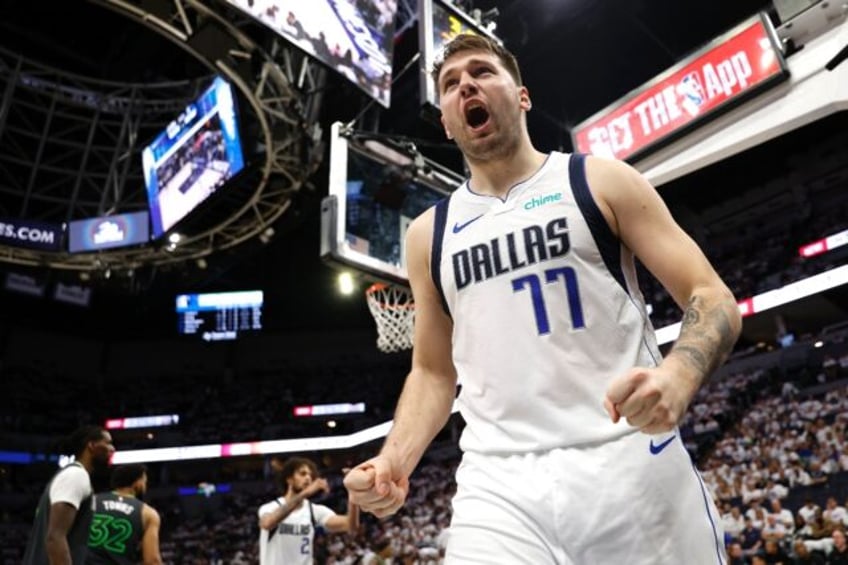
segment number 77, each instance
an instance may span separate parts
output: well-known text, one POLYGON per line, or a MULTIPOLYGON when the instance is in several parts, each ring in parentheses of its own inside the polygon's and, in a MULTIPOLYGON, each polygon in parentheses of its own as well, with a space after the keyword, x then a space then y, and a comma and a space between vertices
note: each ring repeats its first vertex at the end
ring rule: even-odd
MULTIPOLYGON (((544 271, 545 283, 553 283, 562 278, 564 282, 565 290, 569 305, 572 327, 576 329, 585 327, 584 319, 576 273, 572 267, 558 267, 544 271)), ((515 293, 529 287, 536 322, 539 335, 545 335, 550 333, 550 324, 542 290, 541 280, 537 274, 530 274, 512 280, 512 286, 515 293)))

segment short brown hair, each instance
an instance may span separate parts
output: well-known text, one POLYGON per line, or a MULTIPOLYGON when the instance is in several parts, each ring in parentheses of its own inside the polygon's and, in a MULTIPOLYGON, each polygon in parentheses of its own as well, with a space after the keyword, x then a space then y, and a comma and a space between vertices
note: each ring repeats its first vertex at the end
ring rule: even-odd
POLYGON ((514 55, 493 39, 484 36, 468 33, 458 35, 443 46, 443 50, 436 60, 430 73, 438 92, 438 85, 440 73, 445 62, 454 55, 465 51, 484 51, 495 55, 520 87, 523 84, 519 67, 514 55))

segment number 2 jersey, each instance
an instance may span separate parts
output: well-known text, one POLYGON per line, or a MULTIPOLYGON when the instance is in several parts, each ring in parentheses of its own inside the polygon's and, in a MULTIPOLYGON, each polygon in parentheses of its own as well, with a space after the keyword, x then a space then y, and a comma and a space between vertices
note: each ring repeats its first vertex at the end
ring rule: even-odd
POLYGON ((145 504, 134 497, 111 493, 99 493, 94 496, 94 513, 89 532, 87 565, 106 565, 113 564, 126 565, 141 563, 141 550, 140 545, 143 534, 142 510, 145 504))
POLYGON ((533 176, 511 188, 504 199, 473 193, 467 182, 436 206, 431 268, 433 280, 454 323, 452 339, 453 358, 462 390, 457 401, 466 424, 460 443, 462 450, 484 453, 510 453, 546 450, 614 439, 632 431, 626 424, 613 425, 602 404, 609 381, 636 366, 656 366, 661 357, 637 282, 633 254, 616 238, 591 195, 585 176, 585 156, 553 152, 533 176))
MULTIPOLYGON (((302 502, 300 506, 292 510, 290 514, 274 528, 270 531, 260 528, 259 565, 311 565, 315 562, 313 552, 313 543, 316 526, 324 527, 329 519, 336 513, 328 507, 320 504, 314 504, 307 500, 302 502)), ((276 500, 262 505, 258 511, 258 517, 275 512, 280 506, 276 500)))

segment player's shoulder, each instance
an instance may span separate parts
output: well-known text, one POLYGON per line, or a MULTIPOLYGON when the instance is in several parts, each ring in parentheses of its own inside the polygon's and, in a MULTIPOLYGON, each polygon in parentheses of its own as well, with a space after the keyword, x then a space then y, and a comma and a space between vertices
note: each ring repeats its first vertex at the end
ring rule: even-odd
POLYGON ((409 226, 409 232, 423 232, 432 231, 433 227, 437 204, 428 208, 414 219, 409 226))
POLYGON ((434 230, 435 206, 426 210, 412 221, 406 233, 406 240, 408 248, 414 253, 416 249, 427 249, 434 230))
POLYGON ((626 162, 616 159, 587 154, 583 156, 585 163, 585 173, 591 182, 593 177, 602 181, 619 181, 637 178, 641 176, 639 172, 626 162))
POLYGON ((584 155, 586 176, 589 181, 590 185, 594 184, 600 187, 617 185, 623 182, 637 182, 644 179, 641 173, 628 163, 619 159, 612 159, 595 155, 584 155), (593 180, 601 182, 591 183, 593 180))
POLYGON ((86 498, 92 495, 93 490, 88 472, 81 465, 74 465, 64 468, 58 472, 49 485, 48 495, 51 505, 60 502, 70 502, 77 508, 79 503, 86 498))
POLYGON ((272 500, 261 505, 258 510, 258 515, 261 516, 270 512, 274 510, 279 507, 276 500, 272 500))
POLYGON ((625 205, 635 203, 639 203, 646 194, 656 192, 648 180, 636 169, 624 161, 597 156, 587 155, 584 172, 587 184, 592 194, 595 198, 613 205, 625 205))
POLYGON ((150 505, 146 503, 142 503, 142 515, 149 519, 160 521, 160 514, 155 508, 150 505))
POLYGON ((59 471, 54 480, 54 482, 60 482, 90 485, 90 477, 88 471, 80 465, 76 464, 71 464, 59 471))
POLYGON ((336 512, 329 507, 325 505, 317 503, 312 503, 311 502, 313 511, 330 512, 334 514, 336 512))

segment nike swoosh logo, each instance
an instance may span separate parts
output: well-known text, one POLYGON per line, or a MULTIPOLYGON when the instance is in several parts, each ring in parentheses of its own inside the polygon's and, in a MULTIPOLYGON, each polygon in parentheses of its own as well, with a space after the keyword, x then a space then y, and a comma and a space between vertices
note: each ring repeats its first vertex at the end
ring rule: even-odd
POLYGON ((649 447, 651 454, 656 455, 660 454, 676 437, 676 435, 674 435, 662 442, 656 445, 654 443, 651 438, 649 447))
POLYGON ((472 223, 481 218, 485 214, 481 214, 471 219, 466 222, 461 224, 457 222, 453 227, 453 232, 454 234, 458 233, 464 229, 472 223))

